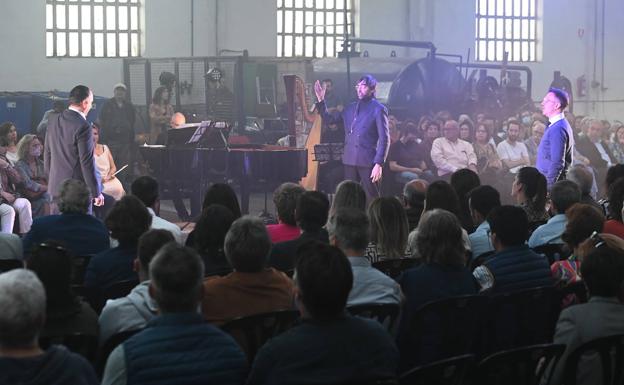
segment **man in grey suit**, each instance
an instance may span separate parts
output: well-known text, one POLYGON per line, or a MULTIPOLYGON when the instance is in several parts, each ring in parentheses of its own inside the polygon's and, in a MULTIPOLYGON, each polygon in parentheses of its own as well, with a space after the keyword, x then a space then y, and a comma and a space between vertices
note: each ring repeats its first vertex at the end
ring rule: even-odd
POLYGON ((95 164, 94 153, 94 145, 91 126, 85 119, 92 106, 93 100, 93 93, 89 88, 83 85, 79 85, 70 90, 68 109, 52 117, 48 124, 44 154, 44 162, 45 172, 49 176, 48 189, 55 201, 58 197, 61 184, 65 179, 75 179, 83 181, 87 186, 93 198, 94 205, 100 206, 105 202, 102 193, 101 178, 95 164))
MULTIPOLYGON (((623 241, 615 236, 607 234, 600 234, 601 238, 588 240, 581 248, 589 251, 583 259, 581 267, 581 275, 587 287, 590 297, 588 303, 571 306, 563 310, 558 321, 553 343, 558 344, 566 344, 566 349, 557 366, 550 384, 561 384, 564 376, 564 368, 566 360, 573 351, 581 345, 597 338, 620 334, 624 334, 624 306, 618 299, 624 279, 624 250, 621 248, 623 241)), ((597 384, 602 383, 601 376, 601 367, 596 360, 582 358, 577 375, 576 383, 582 385, 597 384)))

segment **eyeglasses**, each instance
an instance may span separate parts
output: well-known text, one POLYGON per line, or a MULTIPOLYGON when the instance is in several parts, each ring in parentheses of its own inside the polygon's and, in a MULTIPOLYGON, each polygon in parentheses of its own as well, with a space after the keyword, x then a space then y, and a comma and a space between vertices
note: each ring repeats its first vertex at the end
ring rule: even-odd
POLYGON ((44 242, 39 244, 38 245, 39 248, 43 248, 53 250, 64 252, 67 252, 67 249, 65 247, 58 245, 57 245, 44 242))

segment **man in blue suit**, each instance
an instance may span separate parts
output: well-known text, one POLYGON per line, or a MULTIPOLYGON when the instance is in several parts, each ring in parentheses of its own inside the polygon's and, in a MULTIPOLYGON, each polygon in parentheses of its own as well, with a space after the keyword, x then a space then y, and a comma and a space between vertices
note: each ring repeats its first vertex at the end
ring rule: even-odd
POLYGON ((568 104, 568 96, 566 92, 557 88, 550 88, 543 100, 541 104, 542 108, 542 112, 549 120, 549 124, 539 145, 537 152, 536 168, 546 177, 549 190, 556 181, 564 179, 568 168, 573 161, 574 141, 573 132, 571 127, 564 117, 564 111, 568 104))
POLYGON ((370 75, 364 75, 356 85, 358 100, 350 104, 341 112, 329 113, 325 104, 325 94, 326 90, 317 80, 314 87, 318 101, 317 108, 321 115, 324 124, 335 124, 343 120, 345 132, 345 141, 343 157, 344 173, 345 179, 357 181, 359 180, 367 194, 369 200, 379 196, 380 192, 378 183, 381 181, 383 165, 387 157, 389 146, 388 113, 387 108, 375 99, 375 94, 377 82, 375 78, 370 75))

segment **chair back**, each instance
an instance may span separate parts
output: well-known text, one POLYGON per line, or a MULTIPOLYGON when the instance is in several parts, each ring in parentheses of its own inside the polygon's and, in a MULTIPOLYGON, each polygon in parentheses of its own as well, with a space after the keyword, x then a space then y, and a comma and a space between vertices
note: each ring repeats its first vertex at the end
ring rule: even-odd
POLYGON ((394 279, 400 275, 403 271, 415 266, 421 262, 417 259, 413 258, 399 258, 397 259, 388 259, 379 261, 372 263, 372 266, 387 275, 394 279))
POLYGON ((45 350, 52 345, 59 344, 63 345, 73 352, 81 355, 91 362, 94 362, 98 345, 98 337, 95 335, 80 333, 70 333, 72 334, 58 335, 53 335, 41 336, 39 339, 39 344, 41 348, 45 350))
POLYGON ((485 385, 497 385, 501 384, 512 385, 535 385, 539 384, 543 377, 549 381, 552 375, 553 370, 565 350, 565 345, 546 344, 542 344, 513 349, 499 352, 492 355, 481 361, 477 367, 476 376, 474 383, 485 385))
POLYGON ((467 354, 435 362, 414 368, 400 375, 399 380, 399 384, 404 385, 460 385, 465 383, 467 379, 471 376, 474 366, 475 359, 473 355, 467 354))
POLYGON ((558 314, 557 308, 560 302, 554 286, 546 286, 499 294, 490 297, 489 314, 487 325, 487 337, 483 341, 487 344, 482 351, 486 354, 524 346, 548 343, 552 341, 558 314))
POLYGON ((82 285, 84 282, 84 278, 87 267, 93 255, 84 255, 82 256, 76 256, 72 258, 73 267, 72 272, 72 284, 77 285, 82 285))
POLYGON ((113 335, 107 339, 98 351, 97 356, 95 368, 98 375, 100 376, 102 375, 108 358, 111 353, 116 347, 135 334, 136 334, 144 329, 135 329, 137 330, 132 330, 120 332, 113 335))
POLYGON ((564 383, 567 385, 574 385, 578 383, 587 383, 609 385, 620 385, 624 383, 624 335, 621 334, 612 336, 604 337, 587 342, 576 349, 569 355, 565 364, 564 377, 564 383))
POLYGON ((385 326, 387 330, 391 333, 395 331, 400 311, 400 304, 382 304, 374 303, 372 304, 366 304, 350 306, 346 309, 354 316, 358 316, 373 319, 385 326))
POLYGON ((486 314, 488 301, 487 297, 476 295, 453 297, 427 303, 419 309, 408 319, 407 332, 409 350, 402 358, 402 366, 409 365, 408 367, 424 364, 439 360, 466 354, 470 354, 474 352, 481 328, 484 314, 486 314))
POLYGON ((10 271, 10 270, 24 268, 24 263, 22 260, 14 259, 0 259, 0 273, 10 271))
POLYGON ((260 347, 270 339, 291 328, 296 323, 299 318, 299 311, 289 309, 237 318, 227 322, 221 328, 236 340, 246 354, 249 361, 251 363, 260 347))
POLYGON ((546 256, 548 260, 549 265, 552 265, 554 262, 567 259, 570 255, 570 250, 569 252, 564 244, 560 244, 548 243, 532 248, 535 253, 546 256))

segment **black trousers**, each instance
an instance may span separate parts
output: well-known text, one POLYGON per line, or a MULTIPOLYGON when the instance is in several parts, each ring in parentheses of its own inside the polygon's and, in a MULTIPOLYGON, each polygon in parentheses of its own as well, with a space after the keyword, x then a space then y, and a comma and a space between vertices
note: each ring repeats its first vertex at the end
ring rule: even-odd
POLYGON ((347 180, 359 181, 366 193, 368 203, 374 199, 380 196, 380 190, 381 180, 374 184, 371 180, 370 177, 373 167, 367 167, 344 165, 344 178, 347 180))

